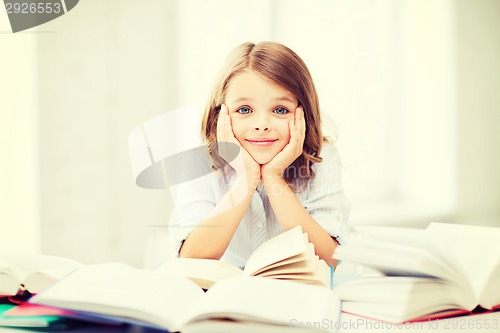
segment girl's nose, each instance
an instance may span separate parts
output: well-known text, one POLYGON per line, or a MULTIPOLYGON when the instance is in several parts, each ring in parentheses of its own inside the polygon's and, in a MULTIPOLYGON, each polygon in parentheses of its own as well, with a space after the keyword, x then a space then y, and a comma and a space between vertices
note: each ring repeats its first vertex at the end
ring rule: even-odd
POLYGON ((255 126, 255 130, 260 131, 268 131, 269 129, 269 127, 264 125, 260 126, 255 126))
POLYGON ((270 121, 268 117, 265 113, 261 113, 259 114, 258 114, 255 120, 255 124, 254 129, 257 131, 268 131, 270 128, 270 121))

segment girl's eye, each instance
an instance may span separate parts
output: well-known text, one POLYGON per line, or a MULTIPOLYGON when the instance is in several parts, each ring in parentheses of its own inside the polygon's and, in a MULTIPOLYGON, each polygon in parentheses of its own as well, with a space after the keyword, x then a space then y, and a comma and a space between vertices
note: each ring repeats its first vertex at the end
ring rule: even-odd
POLYGON ((250 108, 246 107, 242 107, 238 109, 237 108, 237 112, 241 114, 248 114, 252 112, 250 108))
POLYGON ((289 112, 286 108, 282 107, 277 107, 274 111, 274 113, 281 115, 284 115, 288 113, 289 112))

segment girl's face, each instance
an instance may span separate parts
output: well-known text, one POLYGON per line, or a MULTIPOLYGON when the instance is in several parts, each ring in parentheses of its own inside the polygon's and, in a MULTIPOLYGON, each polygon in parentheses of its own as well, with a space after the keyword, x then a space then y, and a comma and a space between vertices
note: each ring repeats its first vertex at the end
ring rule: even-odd
POLYGON ((290 141, 289 121, 294 119, 295 110, 298 106, 298 100, 293 94, 282 87, 267 80, 262 76, 250 70, 247 70, 232 77, 228 84, 225 103, 228 108, 234 135, 241 145, 252 157, 258 164, 265 164, 272 160, 290 141))

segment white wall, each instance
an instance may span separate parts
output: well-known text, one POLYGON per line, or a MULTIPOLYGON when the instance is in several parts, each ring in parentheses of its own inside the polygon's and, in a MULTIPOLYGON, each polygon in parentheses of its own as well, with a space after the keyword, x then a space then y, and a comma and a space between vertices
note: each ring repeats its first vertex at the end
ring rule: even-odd
POLYGON ((15 35, 11 33, 7 15, 0 15, 0 252, 11 251, 17 252, 21 251, 31 253, 39 251, 40 244, 39 225, 40 220, 39 165, 38 160, 39 148, 37 144, 38 138, 38 110, 37 106, 38 92, 36 35, 29 33, 15 35))
POLYGON ((54 32, 37 35, 39 110, 41 194, 42 250, 46 253, 66 256, 87 262, 121 261, 138 266, 142 266, 149 226, 167 223, 171 209, 168 191, 141 189, 134 184, 129 162, 127 140, 129 133, 143 122, 176 106, 175 61, 175 8, 171 6, 172 2, 156 1, 141 2, 133 1, 109 1, 83 0, 68 14, 40 28, 54 32))
POLYGON ((456 2, 455 21, 457 32, 457 86, 458 154, 458 172, 457 176, 458 184, 458 222, 465 223, 500 226, 500 38, 500 2, 493 0, 472 1, 460 0, 456 2))

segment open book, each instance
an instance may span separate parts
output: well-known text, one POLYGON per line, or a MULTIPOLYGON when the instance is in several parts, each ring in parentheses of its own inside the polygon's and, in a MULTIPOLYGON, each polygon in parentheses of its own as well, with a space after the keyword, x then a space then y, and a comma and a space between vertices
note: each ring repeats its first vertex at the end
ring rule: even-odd
POLYGON ((426 320, 469 312, 479 307, 489 311, 500 307, 500 228, 432 223, 426 230, 388 227, 358 227, 361 238, 351 239, 349 243, 337 248, 333 256, 334 258, 359 264, 378 271, 380 275, 366 277, 339 285, 335 290, 343 302, 343 311, 363 316, 395 323, 426 320))
POLYGON ((218 260, 183 258, 175 258, 169 260, 156 269, 167 271, 171 274, 192 279, 204 289, 208 289, 216 282, 230 277, 245 276, 256 276, 298 281, 306 283, 330 286, 330 270, 326 262, 315 255, 313 244, 308 242, 307 234, 298 226, 275 237, 263 244, 253 252, 243 270, 228 263, 218 260))
POLYGON ((45 289, 83 264, 69 259, 45 255, 23 254, 0 254, 0 295, 7 296, 16 294, 21 290, 26 290, 33 294, 45 289))
POLYGON ((293 323, 321 322, 325 320, 334 323, 339 319, 340 303, 333 290, 319 286, 267 278, 243 276, 225 279, 215 284, 206 292, 190 279, 170 275, 164 270, 145 270, 137 269, 121 264, 101 264, 83 266, 50 288, 31 298, 29 302, 78 311, 83 316, 100 316, 110 319, 174 331, 203 332, 214 328, 214 323, 220 330, 219 324, 243 322, 263 327, 267 330, 288 328, 293 323))

